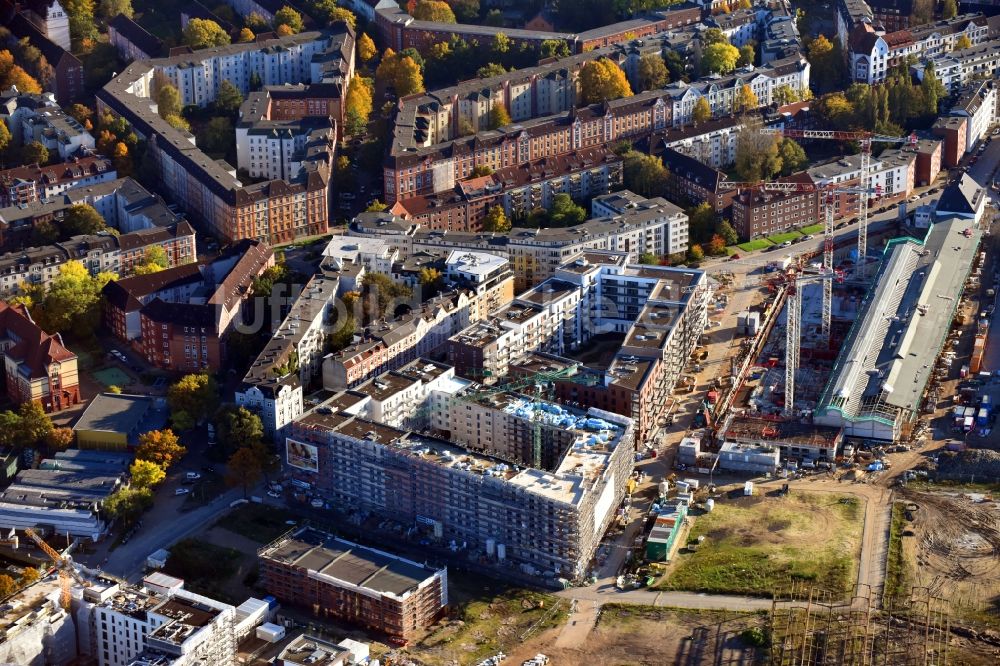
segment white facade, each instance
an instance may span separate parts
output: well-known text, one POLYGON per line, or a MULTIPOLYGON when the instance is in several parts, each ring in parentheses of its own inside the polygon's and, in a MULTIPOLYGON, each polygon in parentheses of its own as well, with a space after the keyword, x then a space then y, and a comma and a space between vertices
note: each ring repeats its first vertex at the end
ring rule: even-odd
POLYGON ((265 434, 276 438, 280 437, 285 427, 289 425, 295 418, 301 415, 303 408, 303 390, 301 385, 281 384, 273 391, 262 391, 260 387, 251 385, 235 393, 236 404, 256 413, 261 419, 265 434))
POLYGON ((67 51, 71 51, 71 39, 68 14, 58 0, 50 0, 49 4, 39 3, 31 8, 24 11, 25 18, 30 22, 51 41, 67 51), (33 11, 39 8, 44 14, 33 11))
POLYGON ((51 157, 58 155, 61 161, 67 161, 84 149, 91 151, 95 148, 95 139, 80 123, 57 107, 44 107, 25 114, 22 118, 20 132, 22 145, 36 140, 45 146, 51 157))

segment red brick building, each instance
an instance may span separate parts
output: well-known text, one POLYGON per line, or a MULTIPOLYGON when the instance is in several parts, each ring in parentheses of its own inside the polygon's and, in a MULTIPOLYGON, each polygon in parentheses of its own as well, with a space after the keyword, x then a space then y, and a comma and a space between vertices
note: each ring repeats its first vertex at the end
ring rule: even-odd
POLYGON ((939 117, 932 127, 933 134, 941 138, 943 142, 941 153, 941 163, 944 168, 952 168, 958 166, 965 153, 968 118, 956 116, 939 117))
POLYGON ((16 404, 32 401, 41 404, 47 413, 66 409, 81 402, 80 395, 77 356, 65 347, 59 334, 49 335, 34 322, 25 306, 0 302, 0 351, 4 364, 5 387, 8 398, 16 404))

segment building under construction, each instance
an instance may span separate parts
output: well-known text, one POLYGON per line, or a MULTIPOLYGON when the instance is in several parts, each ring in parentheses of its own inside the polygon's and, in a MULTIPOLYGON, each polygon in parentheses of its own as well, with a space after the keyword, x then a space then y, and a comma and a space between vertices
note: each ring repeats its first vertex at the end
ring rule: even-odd
POLYGON ((814 418, 817 423, 844 428, 846 436, 887 441, 897 440, 918 415, 939 355, 951 328, 979 247, 982 233, 971 220, 954 217, 939 222, 932 227, 923 241, 907 238, 890 241, 872 287, 844 344, 820 399, 814 418))
POLYGON ((267 591, 282 601, 311 609, 316 615, 335 618, 358 624, 397 640, 406 641, 435 622, 448 604, 447 587, 447 569, 436 569, 381 551, 357 545, 310 527, 303 527, 272 542, 258 551, 262 584, 267 591))
MULTIPOLYGON (((295 484, 319 498, 406 524, 423 536, 455 551, 466 550, 472 558, 515 566, 525 575, 554 579, 582 579, 600 541, 624 497, 634 462, 635 446, 632 419, 592 408, 585 412, 518 394, 453 380, 429 392, 423 408, 411 404, 410 409, 431 409, 431 435, 414 433, 362 418, 369 396, 359 390, 339 394, 297 419, 286 442, 287 465, 295 484)), ((387 400, 388 383, 381 385, 379 399, 387 400)), ((400 382, 394 390, 414 390, 400 382)))

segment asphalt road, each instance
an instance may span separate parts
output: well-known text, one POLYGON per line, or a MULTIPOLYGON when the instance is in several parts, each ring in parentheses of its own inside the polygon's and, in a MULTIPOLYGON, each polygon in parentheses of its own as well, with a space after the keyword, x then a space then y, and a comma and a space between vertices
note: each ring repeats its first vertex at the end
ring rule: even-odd
MULTIPOLYGON (((159 518, 156 508, 143 518, 144 527, 137 532, 128 543, 120 546, 110 553, 103 565, 97 562, 91 563, 107 572, 134 582, 140 580, 144 571, 146 558, 159 549, 166 548, 179 541, 208 526, 229 509, 231 503, 243 496, 242 489, 235 488, 226 492, 205 505, 185 513, 178 514, 175 508, 169 506, 169 515, 159 518)), ((169 504, 167 497, 157 497, 158 505, 169 504)))

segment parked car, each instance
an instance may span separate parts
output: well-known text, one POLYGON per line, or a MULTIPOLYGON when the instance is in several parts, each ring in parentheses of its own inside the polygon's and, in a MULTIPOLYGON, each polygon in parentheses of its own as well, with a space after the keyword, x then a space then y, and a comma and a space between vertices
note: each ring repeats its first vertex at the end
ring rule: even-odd
POLYGON ((196 472, 187 472, 185 477, 187 481, 188 480, 193 481, 198 480, 201 478, 201 474, 196 472))
POLYGON ((174 493, 176 495, 183 495, 188 494, 192 491, 188 488, 182 488, 184 487, 180 488, 177 488, 174 493))
POLYGON ((310 503, 313 508, 318 508, 316 509, 323 508, 324 503, 322 499, 317 498, 313 498, 310 503))
POLYGON ((268 490, 267 493, 268 496, 274 498, 280 498, 282 494, 273 490, 268 490))
POLYGON ((739 260, 742 257, 737 253, 731 254, 728 260, 731 261, 739 260))

